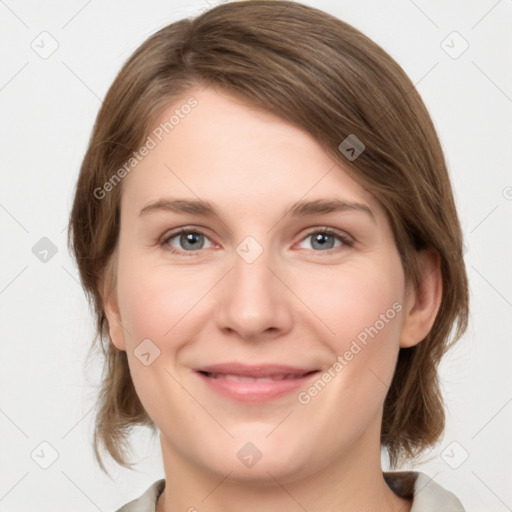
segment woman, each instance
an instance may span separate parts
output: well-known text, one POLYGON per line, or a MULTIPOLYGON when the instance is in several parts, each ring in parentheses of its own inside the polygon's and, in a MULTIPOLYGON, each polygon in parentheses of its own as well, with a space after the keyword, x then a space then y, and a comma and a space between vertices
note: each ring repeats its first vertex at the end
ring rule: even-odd
POLYGON ((230 510, 387 511, 463 511, 461 501, 422 472, 381 470, 381 448, 385 449, 393 469, 435 444, 444 430, 444 415, 436 368, 444 354, 466 329, 468 312, 467 279, 462 256, 462 235, 443 154, 428 112, 410 80, 392 58, 359 31, 322 11, 293 2, 255 0, 223 4, 191 20, 182 20, 161 29, 138 48, 115 79, 100 110, 80 172, 70 221, 70 241, 84 286, 95 307, 99 342, 105 341, 106 370, 98 403, 94 449, 101 466, 100 446, 125 467, 128 430, 139 423, 159 431, 165 476, 120 511, 230 510))

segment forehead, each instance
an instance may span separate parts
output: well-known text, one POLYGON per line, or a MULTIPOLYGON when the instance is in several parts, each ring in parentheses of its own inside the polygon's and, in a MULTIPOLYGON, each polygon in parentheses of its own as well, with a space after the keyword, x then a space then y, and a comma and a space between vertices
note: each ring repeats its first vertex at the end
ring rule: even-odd
POLYGON ((332 160, 312 136, 270 112, 259 110, 226 93, 211 89, 190 91, 166 106, 157 119, 150 134, 152 148, 129 175, 124 183, 123 208, 141 209, 149 202, 166 195, 209 199, 220 204, 229 202, 230 208, 238 207, 238 211, 268 209, 303 199, 338 196, 343 200, 368 203, 374 211, 381 208, 376 198, 350 177, 338 163, 332 160))

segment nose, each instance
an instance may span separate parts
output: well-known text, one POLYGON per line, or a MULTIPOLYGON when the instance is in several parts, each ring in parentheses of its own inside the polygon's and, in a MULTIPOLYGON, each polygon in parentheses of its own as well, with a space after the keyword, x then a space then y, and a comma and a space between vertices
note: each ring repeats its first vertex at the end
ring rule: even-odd
POLYGON ((285 275, 278 270, 277 266, 266 250, 255 261, 249 262, 241 256, 235 252, 233 260, 233 268, 223 280, 220 299, 216 313, 216 321, 218 328, 227 334, 237 333, 243 339, 253 341, 278 337, 291 330, 293 322, 292 308, 293 304, 293 295, 287 287, 285 275))

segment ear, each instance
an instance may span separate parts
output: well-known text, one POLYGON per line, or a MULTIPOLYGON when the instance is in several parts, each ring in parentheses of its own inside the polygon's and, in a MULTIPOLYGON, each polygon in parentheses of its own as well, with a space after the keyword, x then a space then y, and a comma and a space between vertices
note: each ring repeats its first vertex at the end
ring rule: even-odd
POLYGON ((442 275, 440 263, 440 258, 438 253, 434 248, 429 248, 418 251, 418 261, 421 271, 421 280, 415 290, 411 285, 405 298, 404 318, 400 338, 400 348, 406 348, 411 347, 421 342, 427 336, 433 325, 439 309, 442 297, 442 275))
POLYGON ((103 298, 104 310, 108 321, 110 340, 118 350, 126 351, 126 346, 124 333, 124 329, 122 325, 122 321, 119 309, 116 290, 112 288, 108 289, 102 285, 104 289, 103 298))

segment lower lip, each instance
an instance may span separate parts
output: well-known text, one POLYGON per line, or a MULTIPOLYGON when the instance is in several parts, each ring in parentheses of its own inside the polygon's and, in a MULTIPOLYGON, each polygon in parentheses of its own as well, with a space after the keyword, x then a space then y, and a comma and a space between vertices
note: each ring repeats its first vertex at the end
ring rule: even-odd
POLYGON ((202 373, 197 372, 200 377, 213 391, 237 401, 253 403, 260 403, 269 401, 290 393, 306 385, 313 378, 317 376, 318 372, 312 373, 302 377, 293 379, 286 379, 270 381, 244 381, 229 380, 225 378, 211 378, 202 373))

